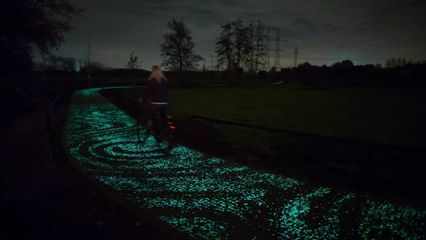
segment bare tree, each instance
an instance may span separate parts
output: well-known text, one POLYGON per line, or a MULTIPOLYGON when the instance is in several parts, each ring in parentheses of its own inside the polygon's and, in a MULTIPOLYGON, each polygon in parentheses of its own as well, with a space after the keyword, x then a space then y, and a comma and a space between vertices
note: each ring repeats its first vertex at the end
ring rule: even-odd
POLYGON ((164 42, 161 46, 161 55, 163 58, 163 65, 170 70, 175 71, 189 71, 197 69, 199 63, 203 58, 199 55, 195 54, 194 48, 196 44, 193 42, 190 30, 184 24, 183 20, 172 19, 172 21, 168 23, 168 27, 172 32, 164 35, 164 42))
POLYGON ((248 47, 248 29, 243 24, 241 18, 236 20, 222 25, 222 31, 219 37, 216 42, 216 52, 218 59, 218 65, 221 66, 226 63, 228 71, 234 71, 242 66, 241 65, 245 60, 247 56, 248 47))
POLYGON ((234 40, 233 43, 235 51, 235 65, 234 63, 235 69, 236 69, 240 68, 242 63, 245 59, 247 56, 247 50, 249 47, 249 39, 248 32, 249 34, 248 28, 244 26, 242 20, 240 19, 236 19, 238 20, 232 22, 231 24, 233 29, 233 35, 234 40))
POLYGON ((234 61, 233 46, 232 31, 232 27, 230 23, 225 23, 227 24, 222 25, 222 31, 220 35, 217 39, 216 46, 217 62, 218 67, 222 67, 225 63, 227 67, 227 70, 232 71, 234 68, 234 61))
POLYGON ((247 27, 246 26, 247 36, 247 41, 245 42, 244 51, 245 56, 244 58, 244 62, 249 72, 254 72, 255 70, 255 59, 256 47, 254 43, 255 43, 255 25, 251 21, 247 27))
POLYGON ((129 60, 126 66, 130 69, 135 69, 139 68, 138 59, 138 58, 135 54, 134 56, 134 51, 132 51, 130 56, 129 59, 129 60))
POLYGON ((218 66, 226 65, 228 70, 233 71, 243 67, 252 72, 258 70, 261 63, 262 57, 266 54, 265 49, 265 42, 266 38, 264 25, 259 20, 255 23, 251 22, 245 27, 241 19, 236 20, 222 25, 222 31, 216 42, 216 52, 218 60, 218 66))

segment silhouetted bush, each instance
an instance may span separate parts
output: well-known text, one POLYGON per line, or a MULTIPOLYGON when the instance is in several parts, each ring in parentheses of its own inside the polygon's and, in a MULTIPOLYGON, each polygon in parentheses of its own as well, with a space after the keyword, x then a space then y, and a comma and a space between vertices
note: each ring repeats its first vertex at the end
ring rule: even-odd
POLYGON ((284 80, 292 80, 299 81, 306 85, 319 86, 376 86, 399 87, 426 87, 426 64, 408 64, 403 66, 399 66, 391 68, 383 68, 372 65, 363 65, 355 66, 349 61, 344 61, 339 63, 334 64, 330 67, 324 66, 314 66, 307 63, 302 64, 295 68, 287 68, 281 70, 281 78, 284 80))

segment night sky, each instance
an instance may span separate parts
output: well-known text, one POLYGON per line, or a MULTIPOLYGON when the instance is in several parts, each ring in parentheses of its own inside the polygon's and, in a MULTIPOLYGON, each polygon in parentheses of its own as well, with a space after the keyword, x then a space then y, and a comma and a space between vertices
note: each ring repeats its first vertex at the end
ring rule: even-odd
POLYGON ((210 1, 188 0, 159 0, 153 1, 131 0, 69 0, 76 6, 85 9, 84 13, 74 24, 75 29, 67 35, 66 41, 60 49, 59 55, 86 60, 88 41, 91 46, 91 58, 109 67, 124 68, 132 50, 142 60, 141 67, 146 69, 155 64, 161 64, 160 46, 163 41, 162 36, 168 31, 166 25, 171 18, 182 18, 190 29, 196 45, 196 52, 205 58, 207 67, 211 64, 211 56, 214 55, 215 41, 219 34, 221 24, 241 17, 245 21, 258 19, 271 26, 283 29, 281 47, 281 66, 285 67, 293 65, 294 47, 299 46, 299 63, 307 61, 316 65, 329 64, 346 59, 352 60, 355 64, 384 63, 386 59, 393 57, 403 57, 414 60, 426 59, 426 0, 306 0, 302 1, 278 0, 226 0, 210 1))

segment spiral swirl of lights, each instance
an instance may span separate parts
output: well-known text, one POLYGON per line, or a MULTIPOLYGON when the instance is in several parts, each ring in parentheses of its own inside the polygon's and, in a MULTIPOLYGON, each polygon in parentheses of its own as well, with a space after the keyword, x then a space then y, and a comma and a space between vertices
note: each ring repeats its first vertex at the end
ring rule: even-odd
POLYGON ((134 120, 97 93, 96 89, 79 91, 74 95, 66 126, 66 141, 69 152, 85 171, 91 174, 100 182, 108 186, 120 195, 177 230, 197 238, 208 239, 378 239, 426 239, 426 211, 410 207, 404 207, 392 203, 378 201, 365 196, 334 190, 328 187, 310 186, 301 181, 272 173, 259 170, 220 158, 209 156, 181 145, 177 145, 171 148, 165 143, 159 143, 145 131, 141 129, 142 141, 138 140, 134 120))

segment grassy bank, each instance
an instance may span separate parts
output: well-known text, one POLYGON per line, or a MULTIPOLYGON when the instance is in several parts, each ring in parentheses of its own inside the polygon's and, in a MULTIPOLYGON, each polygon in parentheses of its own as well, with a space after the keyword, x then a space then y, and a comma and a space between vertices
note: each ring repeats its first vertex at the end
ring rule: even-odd
MULTIPOLYGON (((406 146, 419 146, 424 147, 424 135, 426 131, 426 108, 422 107, 426 100, 426 95, 423 90, 411 89, 350 88, 331 88, 325 89, 291 88, 282 86, 242 87, 217 87, 186 89, 178 89, 171 91, 170 111, 178 121, 192 115, 199 115, 238 122, 243 122, 283 129, 364 142, 388 144, 406 146)), ((247 136, 241 135, 247 140, 247 136)))

